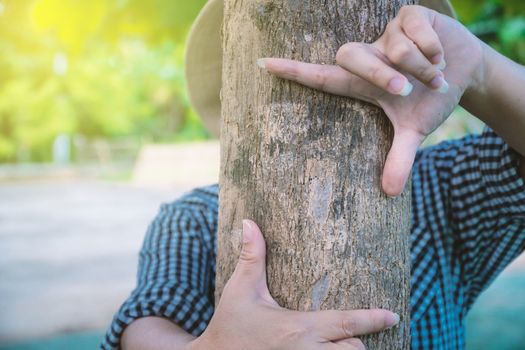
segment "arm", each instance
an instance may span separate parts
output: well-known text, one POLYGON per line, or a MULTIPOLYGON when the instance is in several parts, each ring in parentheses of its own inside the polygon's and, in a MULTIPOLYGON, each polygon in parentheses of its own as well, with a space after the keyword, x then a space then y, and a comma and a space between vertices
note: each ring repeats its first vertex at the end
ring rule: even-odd
POLYGON ((144 348, 162 346, 174 339, 170 330, 177 330, 176 325, 193 336, 198 336, 203 332, 213 313, 213 291, 214 265, 214 235, 216 228, 217 206, 217 188, 212 187, 195 190, 175 202, 162 205, 159 213, 148 228, 140 253, 136 287, 115 316, 102 345, 103 350, 117 350, 124 346, 132 348, 136 340, 138 348, 144 348), (149 335, 148 339, 155 337, 155 342, 149 343, 142 339, 142 335, 149 335), (160 336, 156 345, 157 336, 165 332, 165 337, 160 336))
MULTIPOLYGON (((487 124, 523 157, 525 153, 525 94, 525 67, 515 63, 483 43, 483 63, 480 75, 475 81, 471 88, 467 89, 461 101, 462 106, 487 124)), ((522 161, 520 170, 523 176, 525 169, 522 161)))
POLYGON ((122 345, 123 350, 195 350, 226 349, 243 350, 247 348, 254 349, 289 349, 350 350, 363 349, 363 344, 355 336, 376 332, 393 326, 399 322, 399 316, 385 310, 323 311, 319 312, 294 312, 280 307, 271 297, 266 284, 265 247, 263 236, 255 223, 245 220, 243 224, 243 246, 238 264, 224 291, 216 311, 209 325, 201 336, 193 337, 168 320, 152 317, 140 319, 132 323, 123 334, 122 345))
POLYGON ((184 350, 195 338, 174 323, 164 318, 154 317, 145 317, 135 321, 128 326, 122 335, 121 346, 123 350, 184 350))

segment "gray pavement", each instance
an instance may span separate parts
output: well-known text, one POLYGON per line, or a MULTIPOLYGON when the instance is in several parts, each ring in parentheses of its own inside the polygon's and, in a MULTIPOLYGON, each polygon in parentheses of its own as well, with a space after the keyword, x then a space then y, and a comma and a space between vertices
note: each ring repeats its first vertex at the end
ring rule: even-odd
POLYGON ((0 343, 26 338, 40 337, 58 333, 106 327, 116 308, 132 289, 136 270, 137 256, 147 225, 156 213, 161 202, 172 200, 184 192, 185 188, 167 190, 134 188, 129 186, 87 181, 72 181, 68 182, 16 182, 0 185, 0 343))

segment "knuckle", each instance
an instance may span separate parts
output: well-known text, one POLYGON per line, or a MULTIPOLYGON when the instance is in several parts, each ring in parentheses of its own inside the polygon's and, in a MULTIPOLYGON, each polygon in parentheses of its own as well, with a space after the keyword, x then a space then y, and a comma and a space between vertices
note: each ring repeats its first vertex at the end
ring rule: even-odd
POLYGON ((411 45, 407 44, 409 43, 401 42, 403 43, 398 43, 392 46, 392 47, 389 51, 388 56, 389 60, 396 64, 399 64, 403 62, 410 56, 412 49, 411 45))
POLYGON ((399 13, 404 15, 408 15, 416 13, 420 13, 420 12, 423 7, 419 5, 405 5, 403 6, 402 6, 399 12, 399 13))
POLYGON ((342 45, 338 50, 336 54, 336 63, 340 64, 339 63, 347 59, 347 57, 350 53, 351 50, 350 45, 349 43, 342 45))
POLYGON ((405 5, 401 7, 399 11, 399 14, 402 15, 406 13, 409 9, 408 9, 410 5, 405 5))
POLYGON ((420 78, 424 81, 429 82, 435 77, 437 73, 436 68, 432 66, 427 66, 429 67, 423 67, 419 68, 417 73, 420 78))
POLYGON ((405 20, 403 27, 404 32, 406 33, 409 38, 414 38, 419 37, 418 44, 423 50, 428 51, 432 53, 437 53, 441 51, 441 45, 438 38, 431 28, 431 27, 427 20, 420 17, 413 16, 409 19, 405 20))
POLYGON ((370 81, 376 82, 380 81, 383 74, 383 69, 382 69, 379 67, 371 67, 368 69, 367 76, 368 76, 370 81))
POLYGON ((421 18, 417 17, 412 17, 406 20, 405 20, 403 28, 405 32, 407 35, 412 37, 425 31, 426 27, 425 23, 421 18))
POLYGON ((336 63, 340 64, 341 63, 350 60, 357 49, 359 49, 360 43, 356 43, 352 42, 351 43, 347 43, 341 46, 338 50, 336 56, 336 63))
POLYGON ((316 72, 314 78, 314 88, 320 90, 325 90, 328 84, 328 75, 327 68, 323 67, 316 72))
POLYGON ((245 267, 250 267, 257 264, 259 260, 258 256, 252 252, 246 249, 242 249, 239 258, 239 263, 245 267))
POLYGON ((408 14, 412 13, 417 10, 417 6, 413 5, 403 5, 399 11, 399 15, 404 16, 408 15, 408 14))
POLYGON ((351 318, 344 318, 341 323, 341 327, 344 335, 346 336, 344 337, 350 338, 356 335, 355 333, 357 328, 357 324, 355 319, 351 318))
POLYGON ((294 66, 295 67, 289 67, 286 71, 286 78, 291 79, 289 80, 295 81, 299 80, 300 74, 298 68, 294 66))
POLYGON ((387 33, 394 29, 395 28, 397 24, 396 25, 396 21, 395 19, 387 23, 385 33, 387 33))
POLYGON ((297 343, 301 340, 308 336, 310 330, 306 327, 293 323, 283 324, 282 329, 280 336, 282 343, 297 343))

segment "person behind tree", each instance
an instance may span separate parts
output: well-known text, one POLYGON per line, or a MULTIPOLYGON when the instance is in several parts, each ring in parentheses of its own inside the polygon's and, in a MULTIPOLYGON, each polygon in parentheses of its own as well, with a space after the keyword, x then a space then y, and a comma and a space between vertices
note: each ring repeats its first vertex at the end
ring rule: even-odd
MULTIPOLYGON (((329 93, 361 99, 382 107, 394 126, 395 137, 384 168, 382 186, 386 194, 395 196, 401 193, 411 172, 412 176, 411 281, 411 333, 413 349, 463 349, 465 345, 465 317, 477 297, 515 257, 525 250, 525 97, 525 68, 499 54, 479 40, 455 19, 452 7, 444 0, 420 1, 425 6, 405 6, 388 25, 383 35, 374 44, 350 43, 341 46, 336 57, 337 65, 318 65, 277 58, 263 58, 256 63, 270 73, 329 93), (444 121, 459 103, 489 126, 481 133, 418 150, 424 139, 444 121)), ((264 239, 256 224, 248 220, 243 221, 243 248, 238 264, 224 291, 218 307, 214 310, 214 287, 218 206, 218 185, 196 189, 172 203, 162 205, 158 215, 148 229, 140 255, 137 286, 115 316, 102 345, 101 349, 173 349, 196 350, 206 349, 253 350, 280 349, 364 349, 359 336, 393 327, 399 322, 399 316, 387 310, 361 310, 298 312, 282 308, 272 298, 266 286, 264 239)), ((187 48, 187 80, 192 103, 212 133, 218 134, 220 114, 221 59, 220 32, 223 2, 210 0, 194 24, 187 48)))

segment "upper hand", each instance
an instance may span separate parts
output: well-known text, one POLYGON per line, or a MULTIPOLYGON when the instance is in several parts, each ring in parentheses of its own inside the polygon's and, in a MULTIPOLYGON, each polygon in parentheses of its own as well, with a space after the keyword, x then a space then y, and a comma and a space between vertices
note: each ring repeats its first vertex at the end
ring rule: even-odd
POLYGON ((347 43, 340 48, 336 57, 337 66, 310 64, 286 59, 266 58, 259 62, 271 73, 316 89, 334 94, 356 98, 378 105, 384 110, 394 127, 394 139, 384 167, 382 182, 383 191, 390 196, 398 195, 402 192, 411 170, 417 149, 428 135, 444 122, 458 104, 466 89, 479 85, 483 79, 483 49, 480 41, 458 22, 451 18, 421 6, 405 6, 389 24, 381 37, 373 43, 347 43))
POLYGON ((380 331, 393 326, 399 321, 399 317, 390 311, 378 309, 370 310, 302 312, 288 310, 279 306, 269 293, 266 281, 265 252, 265 242, 260 230, 254 222, 246 220, 243 223, 243 248, 235 270, 225 287, 216 310, 208 327, 202 335, 189 344, 188 349, 195 350, 208 349, 249 350, 265 350, 270 349, 291 350, 301 349, 308 350, 365 349, 363 344, 356 336, 380 331))

